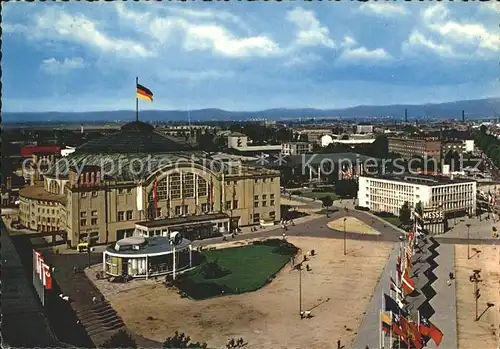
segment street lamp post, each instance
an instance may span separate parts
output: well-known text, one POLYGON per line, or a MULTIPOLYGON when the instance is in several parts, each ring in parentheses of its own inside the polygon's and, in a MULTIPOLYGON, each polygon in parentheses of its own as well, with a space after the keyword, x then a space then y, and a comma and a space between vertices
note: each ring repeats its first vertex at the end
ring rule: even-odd
POLYGON ((470 228, 471 224, 469 223, 466 224, 467 228, 467 256, 469 260, 470 258, 470 228))
POLYGON ((343 253, 345 257, 346 254, 346 217, 344 217, 344 236, 343 253))
POLYGON ((481 270, 477 269, 473 269, 473 274, 469 276, 469 281, 473 283, 474 287, 473 288, 473 293, 475 300, 475 321, 478 321, 478 299, 480 298, 480 294, 478 284, 482 281, 480 278, 480 274, 481 270))
POLYGON ((302 264, 300 264, 298 265, 299 273, 299 315, 302 316, 302 308, 301 289, 301 278, 302 268, 302 264))

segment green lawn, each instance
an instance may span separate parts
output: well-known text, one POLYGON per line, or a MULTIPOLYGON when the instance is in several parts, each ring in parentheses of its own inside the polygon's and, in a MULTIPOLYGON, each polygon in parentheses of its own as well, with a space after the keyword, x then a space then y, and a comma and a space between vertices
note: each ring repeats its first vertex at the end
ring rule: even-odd
POLYGON ((320 200, 321 198, 326 196, 330 196, 334 201, 338 199, 337 194, 336 196, 335 192, 302 192, 301 196, 309 198, 312 198, 320 200))
POLYGON ((293 245, 281 246, 281 240, 274 239, 266 241, 262 244, 255 244, 246 246, 222 249, 202 252, 202 256, 208 261, 218 260, 218 264, 221 269, 225 271, 225 275, 215 279, 206 279, 202 271, 202 265, 197 266, 194 270, 187 272, 179 281, 178 287, 190 297, 196 299, 204 299, 225 294, 237 294, 256 290, 262 287, 273 278, 276 273, 289 261, 291 256, 295 254, 297 250, 293 245))
POLYGON ((401 224, 401 222, 398 217, 381 217, 381 218, 390 223, 394 225, 399 227, 401 224))

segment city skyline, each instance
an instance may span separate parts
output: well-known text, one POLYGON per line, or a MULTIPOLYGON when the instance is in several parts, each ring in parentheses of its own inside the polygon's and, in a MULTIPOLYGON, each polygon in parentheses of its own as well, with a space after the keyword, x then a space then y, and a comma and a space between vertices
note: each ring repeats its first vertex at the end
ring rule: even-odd
POLYGON ((4 5, 3 109, 7 112, 129 110, 135 109, 135 77, 155 93, 153 104, 140 103, 140 109, 180 110, 210 108, 252 111, 276 108, 342 108, 361 105, 438 103, 464 99, 479 99, 498 95, 496 56, 500 50, 497 22, 498 4, 469 4, 458 7, 452 4, 392 3, 325 3, 312 7, 305 4, 281 4, 223 3, 174 4, 170 3, 72 3, 40 4, 4 5))

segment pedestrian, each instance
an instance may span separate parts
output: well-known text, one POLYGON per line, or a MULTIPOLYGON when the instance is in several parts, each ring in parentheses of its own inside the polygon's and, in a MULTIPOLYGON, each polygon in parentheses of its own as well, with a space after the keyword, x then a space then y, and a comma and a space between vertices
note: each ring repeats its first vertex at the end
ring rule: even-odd
POLYGON ((454 275, 451 271, 449 274, 449 279, 452 280, 454 279, 454 275))
POLYGON ((447 281, 447 285, 450 286, 451 284, 451 282, 449 278, 447 281))
POLYGON ((74 274, 78 273, 77 272, 77 267, 75 266, 74 265, 73 270, 74 274))
POLYGON ((93 304, 96 304, 97 300, 98 299, 94 296, 93 295, 92 300, 93 304))

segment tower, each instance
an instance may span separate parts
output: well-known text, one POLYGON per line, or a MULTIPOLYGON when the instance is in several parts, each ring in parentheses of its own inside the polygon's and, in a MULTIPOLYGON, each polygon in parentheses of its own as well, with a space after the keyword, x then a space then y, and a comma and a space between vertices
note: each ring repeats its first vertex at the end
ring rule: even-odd
POLYGON ((407 109, 405 109, 405 124, 409 123, 408 122, 408 116, 407 109))

